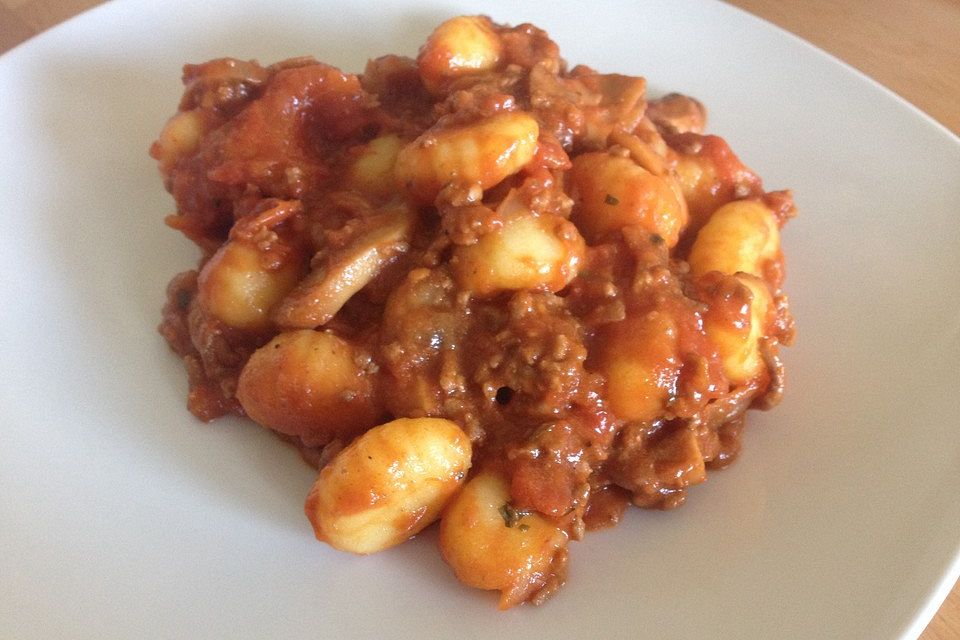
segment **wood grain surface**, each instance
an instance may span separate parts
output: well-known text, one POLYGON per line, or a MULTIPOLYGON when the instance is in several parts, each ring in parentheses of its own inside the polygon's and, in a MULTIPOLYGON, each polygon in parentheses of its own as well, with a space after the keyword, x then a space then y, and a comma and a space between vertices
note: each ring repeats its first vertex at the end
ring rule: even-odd
MULTIPOLYGON (((870 76, 916 105, 960 136, 960 0, 756 0, 730 0, 733 4, 780 26, 809 41, 870 76)), ((102 2, 98 0, 0 0, 0 54, 42 31, 102 2)), ((960 640, 960 586, 959 582, 919 640, 960 640)))

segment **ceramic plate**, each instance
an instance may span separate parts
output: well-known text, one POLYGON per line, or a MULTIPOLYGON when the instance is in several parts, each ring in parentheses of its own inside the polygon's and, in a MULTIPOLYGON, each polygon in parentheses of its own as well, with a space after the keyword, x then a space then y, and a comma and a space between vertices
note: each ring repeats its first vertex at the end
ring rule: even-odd
POLYGON ((955 402, 960 366, 960 140, 894 95, 796 38, 725 5, 707 1, 611 2, 588 10, 582 1, 539 3, 382 0, 374 3, 116 0, 44 34, 0 58, 0 309, 0 636, 22 638, 210 637, 583 638, 893 639, 917 636, 957 577, 960 533, 960 434, 955 402), (185 370, 156 332, 167 279, 194 264, 198 253, 161 222, 173 205, 145 151, 178 101, 180 65, 226 55, 269 62, 303 53, 357 72, 368 58, 394 51, 413 55, 434 25, 450 15, 480 11, 508 23, 533 22, 548 30, 568 60, 600 69, 646 75, 654 95, 676 89, 701 98, 711 110, 711 125, 773 189, 794 188, 801 215, 785 229, 788 284, 799 330, 798 342, 784 353, 789 374, 786 401, 770 414, 752 413, 740 462, 692 491, 685 507, 666 513, 631 510, 622 525, 573 545, 569 585, 544 606, 496 612, 495 596, 460 586, 438 556, 433 532, 388 552, 362 559, 338 553, 315 541, 301 508, 314 475, 291 448, 248 422, 229 419, 202 425, 185 410, 185 370))

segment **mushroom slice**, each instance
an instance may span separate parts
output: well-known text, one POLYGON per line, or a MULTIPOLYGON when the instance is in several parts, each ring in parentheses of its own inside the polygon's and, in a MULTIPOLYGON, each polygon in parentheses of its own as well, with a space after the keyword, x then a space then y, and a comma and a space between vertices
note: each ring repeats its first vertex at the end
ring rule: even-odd
POLYGON ((399 255, 408 251, 416 219, 416 213, 409 208, 401 205, 371 217, 367 228, 345 246, 328 252, 319 252, 312 261, 313 269, 274 310, 273 321, 284 329, 307 329, 319 327, 330 321, 351 297, 372 281, 399 255))

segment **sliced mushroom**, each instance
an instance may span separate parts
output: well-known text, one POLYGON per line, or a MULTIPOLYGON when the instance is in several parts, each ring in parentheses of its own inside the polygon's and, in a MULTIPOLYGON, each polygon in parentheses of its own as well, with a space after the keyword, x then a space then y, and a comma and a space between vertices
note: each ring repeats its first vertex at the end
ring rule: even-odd
POLYGON ((369 227, 344 247, 316 256, 313 262, 313 269, 274 310, 273 321, 284 329, 306 329, 318 327, 330 321, 351 297, 372 281, 399 255, 408 251, 417 213, 405 206, 398 206, 379 214, 369 220, 369 227))
POLYGON ((702 103, 691 97, 676 93, 670 93, 659 99, 651 101, 648 105, 646 115, 659 126, 671 129, 678 133, 690 132, 700 134, 704 131, 707 118, 706 110, 702 103))

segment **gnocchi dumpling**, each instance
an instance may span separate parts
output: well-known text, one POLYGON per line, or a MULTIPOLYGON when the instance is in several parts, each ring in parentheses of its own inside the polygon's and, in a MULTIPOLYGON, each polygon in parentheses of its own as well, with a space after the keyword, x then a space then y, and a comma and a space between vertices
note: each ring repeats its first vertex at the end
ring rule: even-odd
POLYGON ((400 137, 394 134, 378 136, 362 147, 356 150, 355 155, 346 171, 345 178, 349 187, 362 193, 373 195, 380 198, 387 198, 394 193, 393 173, 398 153, 403 146, 403 142, 400 137))
POLYGON ((468 74, 495 69, 499 64, 502 54, 502 44, 491 20, 485 16, 459 16, 446 21, 437 27, 420 50, 417 61, 422 81, 430 92, 436 94, 441 92, 450 81, 468 74))
POLYGON ((198 282, 199 302, 207 312, 229 326, 238 329, 259 331, 271 327, 270 312, 296 285, 305 270, 305 258, 298 250, 291 250, 280 254, 276 259, 268 261, 254 242, 234 239, 224 244, 204 266, 200 272, 198 282))
POLYGON ((732 277, 716 278, 707 284, 707 289, 714 292, 714 300, 708 300, 708 309, 703 318, 705 332, 717 347, 725 375, 732 384, 741 384, 758 376, 766 369, 760 350, 760 340, 769 333, 772 321, 773 301, 766 282, 758 277, 744 273, 738 273, 732 277))
POLYGON ((518 171, 532 159, 536 152, 540 126, 530 114, 522 112, 502 112, 474 123, 447 126, 442 121, 402 148, 398 154, 395 170, 397 184, 404 192, 423 203, 432 203, 443 188, 452 184, 467 187, 478 186, 484 190, 491 188, 518 171))
POLYGON ((298 330, 281 333, 254 352, 241 372, 236 395, 245 412, 257 423, 286 435, 298 437, 308 446, 320 446, 336 438, 349 439, 376 424, 382 413, 381 403, 376 392, 376 370, 369 365, 370 356, 360 348, 329 331, 298 330))
POLYGON ((610 408, 619 418, 630 421, 651 421, 661 414, 675 392, 681 363, 677 350, 678 332, 675 321, 669 314, 662 311, 652 311, 646 314, 629 316, 620 322, 605 325, 597 335, 597 368, 607 379, 607 396, 610 408))
POLYGON ((306 501, 305 512, 313 526, 317 538, 340 550, 361 554, 369 554, 397 545, 419 532, 435 520, 443 507, 463 482, 471 464, 471 445, 469 439, 455 422, 437 418, 401 418, 373 428, 357 438, 322 469, 306 501))
POLYGON ((190 154, 196 150, 206 130, 203 117, 200 110, 179 111, 169 119, 151 148, 150 153, 159 163, 161 170, 164 174, 168 173, 176 162, 182 157, 190 154))
POLYGON ((457 247, 451 261, 454 275, 460 287, 480 296, 486 296, 509 290, 542 288, 554 292, 563 288, 575 277, 585 249, 584 242, 574 225, 562 217, 554 215, 535 216, 528 213, 507 219, 502 227, 484 235, 474 244, 457 247))
POLYGON ((778 223, 775 214, 761 202, 753 200, 740 200, 726 204, 715 211, 706 224, 698 233, 691 248, 688 260, 693 275, 702 275, 714 270, 730 275, 741 272, 763 278, 765 266, 778 259, 780 252, 780 236, 778 223))
POLYGON ((595 244, 602 241, 626 226, 636 225, 663 238, 669 248, 675 245, 687 220, 687 208, 678 186, 669 175, 658 176, 642 167, 629 157, 609 154, 605 152, 591 152, 575 157, 570 175, 572 192, 576 205, 572 218, 588 241, 595 244))
POLYGON ((499 608, 505 609, 525 601, 546 585, 562 561, 568 538, 567 534, 548 519, 537 513, 518 512, 511 507, 509 487, 505 479, 492 471, 484 471, 469 481, 446 509, 441 520, 439 542, 441 553, 460 581, 475 588, 500 591, 499 608))
POLYGON ((698 230, 711 214, 723 205, 738 198, 757 195, 763 191, 760 178, 741 162, 724 140, 718 136, 689 133, 673 137, 671 144, 677 148, 677 159, 674 169, 689 209, 691 227, 698 230))

